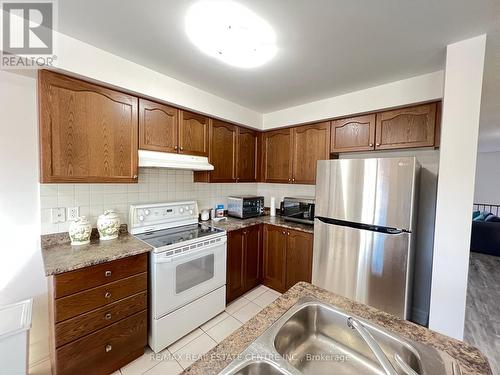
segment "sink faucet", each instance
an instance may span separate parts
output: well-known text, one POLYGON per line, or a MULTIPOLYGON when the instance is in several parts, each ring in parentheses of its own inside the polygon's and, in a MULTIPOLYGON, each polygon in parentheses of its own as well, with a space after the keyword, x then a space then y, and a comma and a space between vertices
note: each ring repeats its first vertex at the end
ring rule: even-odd
POLYGON ((364 326, 360 321, 352 317, 347 317, 347 326, 357 331, 362 338, 368 346, 372 352, 383 369, 386 375, 398 375, 398 373, 379 345, 368 330, 364 326))

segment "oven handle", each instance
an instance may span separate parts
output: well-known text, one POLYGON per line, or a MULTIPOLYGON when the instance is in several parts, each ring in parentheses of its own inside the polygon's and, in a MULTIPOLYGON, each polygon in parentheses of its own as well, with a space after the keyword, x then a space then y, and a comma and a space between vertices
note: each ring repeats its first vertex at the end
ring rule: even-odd
MULTIPOLYGON (((209 246, 200 247, 199 249, 191 251, 185 253, 181 253, 165 257, 159 254, 155 254, 154 259, 155 264, 167 263, 171 263, 175 261, 183 260, 185 258, 190 258, 194 256, 198 256, 202 253, 207 252, 215 248, 220 247, 226 244, 226 237, 219 242, 216 243, 209 246)), ((225 251, 225 246, 224 249, 225 251)))

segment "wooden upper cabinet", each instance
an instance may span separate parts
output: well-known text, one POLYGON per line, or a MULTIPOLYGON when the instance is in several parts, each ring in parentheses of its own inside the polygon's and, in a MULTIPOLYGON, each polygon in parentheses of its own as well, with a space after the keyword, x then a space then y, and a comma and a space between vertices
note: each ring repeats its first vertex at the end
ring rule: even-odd
POLYGON ((376 149, 380 150, 416 147, 433 147, 435 143, 436 111, 438 103, 431 103, 429 104, 421 105, 378 113, 376 123, 376 149))
POLYGON ((180 112, 179 129, 179 153, 201 156, 208 156, 209 152, 209 123, 210 119, 206 116, 181 110, 180 112))
POLYGON ((211 128, 210 155, 210 161, 214 166, 214 170, 210 174, 210 182, 235 182, 237 177, 236 174, 237 147, 237 140, 238 128, 234 125, 217 120, 213 120, 211 128))
POLYGON ((297 127, 292 129, 292 134, 293 154, 292 158, 293 162, 292 183, 309 184, 314 184, 316 180, 317 160, 328 160, 330 151, 330 124, 327 122, 297 127))
POLYGON ((139 149, 164 152, 177 152, 178 144, 178 114, 179 110, 175 108, 166 105, 153 102, 143 99, 139 99, 139 149))
POLYGON ((264 177, 265 182, 284 182, 286 183, 291 182, 292 176, 292 132, 289 128, 266 132, 263 137, 263 147, 264 159, 263 161, 264 177))
POLYGON ((84 183, 101 182, 137 182, 138 166, 138 101, 136 97, 42 69, 39 73, 38 91, 39 113, 41 183, 80 182, 84 183))
POLYGON ((286 289, 290 288, 298 282, 303 281, 311 283, 312 273, 313 241, 313 234, 303 232, 294 230, 288 230, 287 233, 286 269, 286 289))
POLYGON ((258 159, 259 161, 258 149, 259 141, 258 143, 259 136, 258 132, 248 129, 240 127, 239 129, 238 136, 237 171, 236 175, 239 182, 256 182, 258 177, 258 159))
POLYGON ((331 122, 331 140, 330 151, 335 153, 361 151, 370 151, 374 150, 375 137, 376 119, 375 113, 370 115, 335 120, 331 122))

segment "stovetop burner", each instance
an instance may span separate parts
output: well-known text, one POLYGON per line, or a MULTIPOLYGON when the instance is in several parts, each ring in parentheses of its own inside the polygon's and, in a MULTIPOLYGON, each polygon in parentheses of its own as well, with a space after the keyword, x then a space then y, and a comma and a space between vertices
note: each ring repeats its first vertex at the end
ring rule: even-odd
POLYGON ((202 224, 193 224, 173 228, 155 231, 136 235, 136 237, 150 245, 156 249, 175 244, 195 239, 199 239, 211 235, 223 232, 223 230, 215 228, 202 224))

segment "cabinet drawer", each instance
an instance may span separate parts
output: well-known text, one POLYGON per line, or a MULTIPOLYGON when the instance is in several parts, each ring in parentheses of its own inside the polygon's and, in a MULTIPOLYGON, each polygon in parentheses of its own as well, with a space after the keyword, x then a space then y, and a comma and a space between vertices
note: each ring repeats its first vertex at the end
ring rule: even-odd
POLYGON ((111 282, 147 271, 147 253, 129 257, 85 268, 60 274, 54 277, 54 290, 55 298, 59 298, 111 282))
POLYGON ((55 341, 56 347, 59 347, 93 332, 117 322, 122 319, 137 313, 147 308, 147 292, 145 291, 107 305, 97 309, 56 324, 55 329, 55 341))
POLYGON ((90 311, 132 295, 143 291, 147 290, 147 273, 146 272, 94 288, 55 300, 55 321, 56 323, 90 311))
POLYGON ((109 374, 136 358, 143 354, 147 341, 147 311, 142 311, 132 316, 93 333, 85 337, 56 349, 56 375, 69 374, 109 374))

